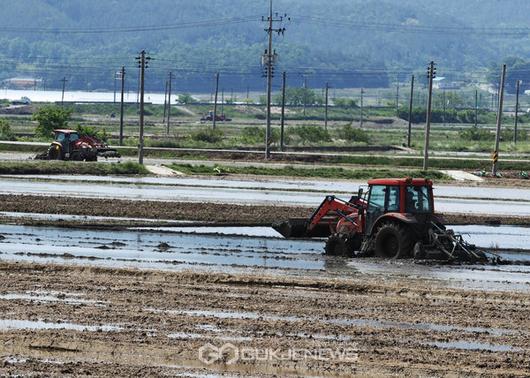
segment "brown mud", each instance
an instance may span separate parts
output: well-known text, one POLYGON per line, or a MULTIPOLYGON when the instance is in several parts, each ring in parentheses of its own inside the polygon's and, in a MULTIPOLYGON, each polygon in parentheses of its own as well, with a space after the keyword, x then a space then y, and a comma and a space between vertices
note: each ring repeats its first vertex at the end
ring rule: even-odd
MULTIPOLYGON (((6 212, 50 214, 110 217, 143 218, 156 220, 191 221, 199 223, 211 223, 227 225, 256 225, 269 226, 276 222, 293 218, 308 218, 313 212, 314 208, 296 206, 272 205, 242 205, 207 203, 168 202, 158 201, 144 201, 84 198, 74 200, 70 198, 49 196, 19 195, 0 195, 0 211, 6 212)), ((443 214, 446 224, 465 225, 513 225, 530 226, 530 218, 513 216, 482 215, 464 214, 443 214)), ((14 222, 24 224, 44 224, 48 223, 68 225, 68 224, 94 226, 107 224, 116 225, 122 224, 129 225, 134 224, 140 226, 140 222, 104 222, 100 221, 52 222, 34 221, 19 219, 14 222)), ((2 217, 11 221, 10 217, 2 217)), ((154 226, 157 222, 148 224, 154 226)))
POLYGON ((364 274, 345 279, 268 276, 259 271, 241 275, 214 273, 142 271, 0 262, 0 375, 94 375, 98 376, 127 375, 174 375, 287 376, 303 375, 322 376, 448 376, 530 376, 530 347, 530 293, 497 293, 449 288, 435 280, 409 280, 391 276, 383 280, 364 274), (244 360, 230 365, 226 358, 209 365, 199 361, 199 348, 207 343, 220 346, 228 342, 239 348, 290 350, 353 349, 356 357, 346 360, 335 358, 320 360, 301 358, 273 361, 244 360), (26 320, 41 327, 11 329, 5 325, 6 320, 26 320), (102 328, 81 330, 72 329, 71 324, 102 328), (65 329, 52 328, 51 324, 63 324, 65 329), (48 300, 38 299, 47 292, 48 300))

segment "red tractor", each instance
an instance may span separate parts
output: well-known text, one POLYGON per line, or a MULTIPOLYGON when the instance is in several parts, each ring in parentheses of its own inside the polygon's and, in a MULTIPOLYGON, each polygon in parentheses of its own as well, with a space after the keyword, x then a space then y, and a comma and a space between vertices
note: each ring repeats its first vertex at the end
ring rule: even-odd
POLYGON ((351 257, 364 256, 374 256, 388 258, 408 258, 413 257, 418 259, 443 257, 448 259, 474 261, 488 261, 485 253, 464 241, 460 235, 446 229, 441 218, 435 214, 432 181, 425 179, 377 179, 368 182, 369 190, 365 195, 360 188, 358 195, 346 201, 328 195, 319 207, 308 220, 293 219, 274 226, 276 230, 286 237, 328 237, 325 248, 325 254, 351 257))
POLYGON ((86 135, 81 136, 77 130, 59 129, 54 131, 54 140, 51 144, 47 152, 36 157, 36 159, 47 160, 59 160, 82 161, 97 161, 98 156, 107 158, 112 157, 121 157, 115 149, 109 148, 107 144, 94 137, 86 135))

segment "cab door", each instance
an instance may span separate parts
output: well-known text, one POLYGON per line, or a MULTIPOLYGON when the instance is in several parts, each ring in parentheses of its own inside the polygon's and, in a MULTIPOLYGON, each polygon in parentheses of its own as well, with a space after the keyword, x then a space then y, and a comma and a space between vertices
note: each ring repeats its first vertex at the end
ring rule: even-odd
POLYGON ((368 204, 366 216, 366 234, 371 234, 375 222, 383 215, 390 212, 399 212, 400 204, 400 190, 399 186, 391 186, 375 185, 370 188, 370 192, 368 198, 368 204))

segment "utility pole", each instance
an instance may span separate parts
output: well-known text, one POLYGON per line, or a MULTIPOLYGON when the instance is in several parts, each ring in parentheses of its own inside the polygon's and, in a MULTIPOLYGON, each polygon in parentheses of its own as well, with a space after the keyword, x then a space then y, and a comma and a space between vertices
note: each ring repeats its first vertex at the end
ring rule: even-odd
POLYGON ((139 145, 138 152, 139 164, 143 165, 144 159, 144 106, 145 84, 145 71, 148 67, 148 62, 152 59, 148 56, 146 56, 145 50, 141 50, 140 55, 135 59, 138 61, 140 70, 140 94, 139 98, 140 112, 139 118, 140 124, 139 145))
POLYGON ((64 98, 65 94, 66 82, 68 82, 69 81, 65 78, 67 77, 62 77, 64 78, 60 80, 62 83, 62 90, 61 105, 64 106, 64 98))
POLYGON ((479 127, 478 126, 478 94, 478 90, 476 90, 475 93, 475 128, 479 127))
POLYGON ((166 121, 167 109, 167 99, 168 85, 168 81, 166 80, 165 84, 164 101, 164 106, 163 123, 167 122, 166 121))
POLYGON ((125 74, 126 76, 125 68, 126 67, 122 66, 120 74, 121 80, 121 93, 120 114, 120 120, 119 141, 119 145, 121 146, 123 145, 124 133, 124 105, 125 83, 125 74))
POLYGON ((492 157, 493 163, 492 172, 492 176, 497 177, 498 167, 499 150, 500 144, 501 130, 503 110, 504 93, 506 73, 506 64, 503 65, 501 80, 499 90, 499 100, 497 118, 497 123, 496 136, 495 149, 492 157))
POLYGON ((117 86, 117 77, 119 73, 118 71, 118 73, 114 71, 114 92, 113 103, 116 104, 116 100, 117 86))
POLYGON ((286 15, 273 17, 273 2, 270 0, 269 14, 267 18, 262 17, 262 21, 267 23, 267 27, 265 30, 268 35, 268 47, 265 51, 265 53, 262 58, 266 72, 267 82, 267 109, 265 141, 265 159, 269 159, 271 155, 270 152, 270 147, 272 143, 271 116, 272 94, 272 84, 274 73, 274 65, 277 59, 277 55, 273 49, 273 33, 277 33, 279 35, 283 35, 286 29, 280 25, 280 28, 274 28, 274 23, 277 22, 282 23, 285 19, 290 20, 286 15))
POLYGON ((327 81, 325 91, 325 130, 327 130, 328 126, 328 115, 329 97, 329 84, 327 81))
POLYGON ((408 124, 407 143, 407 147, 410 148, 411 146, 412 123, 413 104, 414 100, 414 91, 415 77, 416 76, 412 75, 411 80, 411 88, 410 92, 409 111, 408 124))
POLYGON ((169 136, 170 128, 171 107, 171 101, 172 85, 173 75, 171 71, 169 72, 168 83, 168 99, 167 118, 167 122, 166 135, 169 136))
POLYGON ((137 97, 137 107, 139 107, 140 100, 140 96, 141 78, 141 68, 139 68, 138 75, 138 80, 137 97))
POLYGON ((363 111, 364 109, 364 88, 361 88, 360 97, 360 128, 362 128, 364 123, 363 111))
POLYGON ((303 114, 304 118, 306 117, 307 99, 306 91, 307 89, 307 77, 304 76, 304 80, 303 87, 304 88, 303 95, 303 114))
POLYGON ((396 90, 396 116, 399 117, 399 78, 397 79, 396 90))
POLYGON ((218 72, 215 77, 216 82, 215 91, 214 102, 213 121, 213 127, 214 131, 216 129, 217 111, 218 96, 219 86, 219 76, 220 76, 219 72, 218 72))
POLYGON ((444 87, 443 92, 443 123, 445 127, 446 125, 446 90, 444 87))
POLYGON ((517 144, 518 140, 518 123, 519 103, 520 87, 521 81, 517 79, 516 84, 516 103, 515 114, 514 133, 514 144, 517 144))
POLYGON ((225 101, 224 92, 224 88, 222 88, 221 93, 221 115, 224 116, 224 107, 225 101))
POLYGON ((285 113, 286 91, 286 72, 283 72, 282 83, 282 102, 281 119, 281 123, 280 144, 280 148, 283 153, 284 150, 284 139, 285 117, 285 113))
POLYGON ((436 71, 435 64, 432 60, 428 68, 429 90, 428 98, 427 113, 426 125, 425 132, 424 155, 423 169, 424 171, 428 170, 429 148, 430 133, 432 110, 432 99, 433 85, 433 81, 436 76, 436 71))

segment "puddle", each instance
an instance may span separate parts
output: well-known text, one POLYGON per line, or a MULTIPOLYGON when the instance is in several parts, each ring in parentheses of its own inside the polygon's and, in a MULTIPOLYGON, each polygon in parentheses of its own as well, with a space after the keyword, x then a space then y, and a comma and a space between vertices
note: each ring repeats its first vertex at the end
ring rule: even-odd
POLYGON ((252 341, 255 339, 251 337, 235 336, 220 336, 207 334, 185 333, 177 332, 179 333, 174 333, 168 334, 168 338, 174 339, 187 340, 194 340, 201 339, 212 340, 212 339, 224 341, 232 341, 237 342, 252 341))
POLYGON ((508 329, 477 327, 462 327, 458 326, 429 323, 413 323, 389 321, 385 320, 363 319, 323 319, 311 317, 283 316, 260 314, 254 312, 250 312, 199 310, 170 310, 146 309, 146 311, 167 313, 179 315, 188 315, 194 317, 211 317, 219 319, 237 319, 279 321, 293 322, 298 321, 307 321, 343 325, 389 329, 421 330, 439 332, 450 332, 457 331, 471 334, 484 333, 496 336, 511 335, 520 333, 515 330, 508 329))
POLYGON ((520 352, 524 351, 523 349, 514 347, 509 345, 504 345, 485 343, 474 342, 459 340, 461 341, 455 341, 443 342, 439 341, 426 343, 425 345, 430 345, 442 349, 457 349, 475 351, 504 352, 520 352))
POLYGON ((42 303, 47 302, 60 302, 73 305, 88 304, 103 306, 106 302, 85 299, 79 298, 79 295, 73 294, 64 293, 60 293, 54 294, 55 293, 37 292, 28 292, 24 293, 14 293, 0 294, 0 300, 20 300, 40 302, 42 303))
POLYGON ((55 323, 38 320, 38 321, 23 320, 7 319, 0 319, 0 331, 15 330, 59 330, 61 329, 78 331, 99 332, 114 332, 122 330, 122 328, 117 326, 109 325, 93 326, 70 323, 55 323))
POLYGON ((269 238, 283 238, 282 235, 270 227, 159 227, 153 228, 143 227, 141 228, 131 228, 132 230, 151 231, 158 231, 179 233, 188 234, 193 234, 206 235, 211 234, 215 235, 236 236, 258 237, 269 238))
POLYGON ((480 247, 485 248, 519 249, 528 249, 530 245, 530 228, 526 227, 502 226, 495 227, 489 226, 481 226, 472 225, 468 226, 448 226, 448 227, 463 235, 465 240, 480 247))
MULTIPOLYGON (((177 271, 187 270, 238 273, 251 273, 255 268, 282 275, 302 274, 313 275, 327 274, 336 277, 350 277, 362 274, 389 275, 414 279, 429 279, 441 281, 458 288, 511 291, 530 291, 530 266, 428 266, 415 264, 411 261, 392 261, 377 259, 346 259, 323 256, 324 240, 292 240, 275 237, 276 231, 266 227, 222 228, 213 227, 199 228, 176 227, 170 229, 189 233, 169 233, 158 230, 148 231, 136 230, 109 231, 9 225, 0 224, 0 234, 6 238, 0 241, 0 260, 53 263, 118 268, 151 269, 177 271)), ((521 252, 501 252, 500 256, 512 260, 530 260, 530 254, 521 252)), ((523 235, 528 229, 510 227, 502 230, 509 235, 516 234, 523 235)), ((499 227, 479 228, 480 232, 495 232, 499 227)))
MULTIPOLYGON (((0 225, 0 234, 5 235, 6 239, 0 242, 0 255, 2 259, 47 262, 68 261, 68 263, 116 267, 127 267, 181 270, 197 265, 217 266, 222 270, 241 267, 288 269, 322 270, 326 264, 322 257, 323 241, 299 241, 262 237, 252 237, 184 234, 170 234, 153 231, 93 231, 78 229, 59 229, 51 227, 41 227, 6 225, 0 225), (161 252, 159 245, 167 245, 172 247, 161 252)), ((262 229, 255 233, 262 233, 262 229)))

